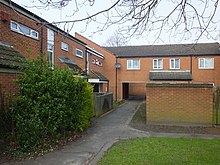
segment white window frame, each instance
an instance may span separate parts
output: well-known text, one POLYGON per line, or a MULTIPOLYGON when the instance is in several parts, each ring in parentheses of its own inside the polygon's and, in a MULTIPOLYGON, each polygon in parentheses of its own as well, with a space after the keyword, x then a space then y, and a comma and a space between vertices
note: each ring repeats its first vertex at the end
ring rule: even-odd
POLYGON ((76 56, 82 58, 83 58, 83 52, 82 50, 76 48, 76 56), (77 54, 77 51, 80 51, 82 54, 82 55, 77 54))
POLYGON ((140 70, 140 60, 138 59, 129 59, 131 60, 127 60, 127 70, 140 70), (134 61, 138 61, 138 67, 135 67, 134 65, 134 61), (131 63, 131 66, 129 66, 129 63, 131 63))
POLYGON ((180 69, 180 60, 179 58, 174 58, 170 59, 170 69, 180 69), (176 64, 176 60, 178 60, 179 62, 179 66, 177 68, 176 64), (172 60, 174 63, 174 67, 172 67, 172 60))
POLYGON ((199 61, 198 63, 199 67, 198 65, 199 69, 214 69, 214 58, 199 58, 198 61, 199 61), (206 66, 206 60, 207 60, 210 59, 212 60, 212 66, 206 66), (203 60, 203 66, 201 66, 201 60, 203 60))
POLYGON ((39 34, 38 31, 32 29, 22 24, 20 24, 16 22, 11 20, 10 25, 10 29, 13 31, 24 35, 30 37, 34 39, 38 39, 39 38, 39 34), (23 31, 22 31, 21 27, 25 28, 30 31, 30 34, 28 34, 23 31), (13 27, 13 24, 17 26, 15 27, 13 27), (37 35, 34 35, 35 34, 37 35))
POLYGON ((61 49, 65 51, 68 51, 68 44, 65 42, 61 42, 61 49))
POLYGON ((153 69, 163 69, 163 59, 157 59, 153 59, 153 69), (159 66, 159 61, 161 60, 161 66, 159 66), (155 60, 156 62, 156 67, 154 64, 155 60))
POLYGON ((48 58, 47 56, 48 60, 48 61, 52 69, 54 68, 54 31, 50 29, 47 29, 47 44, 48 58), (49 57, 49 53, 51 53, 51 62, 48 57, 49 57))

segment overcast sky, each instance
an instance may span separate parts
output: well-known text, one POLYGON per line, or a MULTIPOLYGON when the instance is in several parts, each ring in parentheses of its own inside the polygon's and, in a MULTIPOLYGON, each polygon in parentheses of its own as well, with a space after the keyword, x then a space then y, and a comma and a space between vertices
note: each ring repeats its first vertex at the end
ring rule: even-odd
MULTIPOLYGON (((85 17, 89 13, 90 15, 100 10, 108 8, 115 0, 96 0, 94 5, 92 7, 88 5, 84 6, 80 11, 73 16, 71 16, 75 8, 73 1, 63 9, 47 8, 40 8, 39 0, 12 0, 18 4, 37 15, 41 17, 49 22, 57 22, 61 21, 79 19, 85 17)), ((106 40, 114 34, 118 27, 118 25, 112 26, 106 30, 101 32, 97 32, 101 26, 101 24, 93 23, 86 24, 86 22, 78 22, 80 23, 71 24, 63 24, 57 25, 62 29, 67 30, 71 29, 70 34, 74 35, 75 31, 79 33, 91 40, 101 45, 105 44, 106 40)), ((166 32, 161 34, 162 40, 158 40, 155 42, 154 32, 149 35, 144 34, 138 37, 135 37, 130 40, 128 44, 131 45, 145 45, 154 43, 155 44, 183 43, 191 43, 195 41, 195 37, 188 37, 180 38, 178 35, 170 37, 166 32)), ((211 38, 201 37, 200 42, 220 42, 220 31, 220 23, 215 24, 215 29, 212 33, 212 35, 215 39, 211 38)), ((158 12, 165 12, 172 6, 164 6, 170 4, 168 3, 165 4, 160 6, 163 6, 158 9, 158 12)), ((220 3, 216 14, 215 21, 220 21, 220 3)), ((101 22, 105 18, 101 16, 97 18, 97 21, 101 22)), ((164 2, 171 2, 171 0, 163 0, 164 2)))

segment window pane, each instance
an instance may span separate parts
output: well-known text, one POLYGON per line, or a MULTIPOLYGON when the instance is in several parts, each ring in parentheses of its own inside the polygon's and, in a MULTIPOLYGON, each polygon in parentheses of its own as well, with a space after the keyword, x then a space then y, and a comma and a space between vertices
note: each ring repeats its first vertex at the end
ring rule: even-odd
POLYGON ((206 67, 204 65, 204 58, 200 58, 199 60, 200 60, 199 66, 200 65, 199 67, 202 68, 206 67))
POLYGON ((157 68, 157 60, 153 60, 153 68, 157 68))
POLYGON ((38 38, 38 33, 36 31, 32 31, 32 36, 36 38, 38 38))
POLYGON ((214 64, 213 66, 213 59, 212 58, 208 58, 206 59, 205 60, 205 67, 208 68, 213 68, 214 64))
POLYGON ((61 49, 62 49, 67 51, 68 49, 68 44, 63 42, 61 44, 61 49))
POLYGON ((19 28, 21 32, 25 34, 30 36, 31 32, 32 31, 28 28, 22 25, 21 24, 19 28))
POLYGON ((48 44, 48 51, 53 51, 53 45, 52 44, 48 44))
POLYGON ((174 61, 175 60, 171 59, 171 67, 172 69, 175 68, 174 61))
POLYGON ((15 22, 11 22, 11 29, 17 29, 17 24, 15 22))
POLYGON ((50 42, 54 42, 54 32, 52 30, 48 29, 48 36, 47 34, 48 38, 49 43, 50 42))
POLYGON ((161 70, 162 66, 162 59, 159 59, 158 62, 158 68, 160 68, 161 70))
POLYGON ((80 57, 83 57, 83 51, 82 51, 78 49, 76 49, 76 55, 80 57))
POLYGON ((134 68, 138 68, 138 60, 134 60, 133 63, 134 68))
POLYGON ((132 68, 132 65, 131 60, 127 60, 127 68, 130 69, 132 68))
POLYGON ((48 52, 48 61, 51 67, 52 67, 53 64, 52 59, 53 53, 52 52, 48 52))
POLYGON ((179 59, 175 59, 175 68, 180 68, 179 65, 179 59))

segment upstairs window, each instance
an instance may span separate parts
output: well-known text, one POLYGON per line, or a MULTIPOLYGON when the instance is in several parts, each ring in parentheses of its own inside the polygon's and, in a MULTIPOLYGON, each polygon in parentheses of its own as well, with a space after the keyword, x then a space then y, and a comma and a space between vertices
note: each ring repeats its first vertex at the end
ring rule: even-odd
POLYGON ((38 39, 38 32, 24 25, 18 23, 14 21, 11 21, 10 26, 11 30, 19 33, 32 38, 37 39, 38 39))
POLYGON ((83 58, 83 51, 79 49, 76 49, 76 56, 79 57, 83 58))
POLYGON ((170 59, 170 69, 180 69, 180 59, 170 59))
POLYGON ((127 60, 127 70, 139 70, 140 68, 140 60, 127 60))
POLYGON ((213 69, 214 67, 214 58, 199 58, 199 69, 213 69))
POLYGON ((68 51, 68 44, 64 42, 61 42, 61 49, 67 51, 68 51))
POLYGON ((161 59, 153 59, 153 69, 163 69, 163 60, 161 59))

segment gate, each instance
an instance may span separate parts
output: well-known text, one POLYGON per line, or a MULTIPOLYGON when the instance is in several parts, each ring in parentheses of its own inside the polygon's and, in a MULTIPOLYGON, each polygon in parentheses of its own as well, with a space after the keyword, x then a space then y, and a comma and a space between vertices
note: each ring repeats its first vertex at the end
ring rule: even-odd
POLYGON ((220 125, 220 87, 214 87, 214 101, 213 99, 214 103, 214 111, 213 120, 215 125, 220 125))

